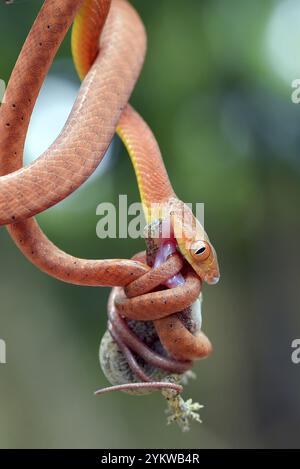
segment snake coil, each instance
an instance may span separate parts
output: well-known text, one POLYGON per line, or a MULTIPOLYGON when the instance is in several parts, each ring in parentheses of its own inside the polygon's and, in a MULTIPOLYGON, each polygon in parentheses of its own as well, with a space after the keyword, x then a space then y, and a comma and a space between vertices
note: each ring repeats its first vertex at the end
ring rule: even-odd
MULTIPOLYGON (((192 314, 192 306, 199 296, 201 285, 200 279, 188 269, 180 255, 174 254, 158 267, 151 270, 132 282, 124 288, 117 287, 112 290, 108 303, 108 331, 110 336, 105 335, 100 350, 100 362, 107 377, 115 386, 103 389, 105 392, 114 389, 136 392, 142 392, 160 388, 164 382, 168 388, 170 384, 166 380, 179 378, 192 367, 193 359, 204 358, 211 352, 210 342, 197 325, 192 314), (185 284, 179 287, 174 302, 174 291, 163 289, 162 284, 181 271, 184 273, 185 284), (137 386, 136 379, 151 386, 143 385, 136 391, 137 386), (159 376, 160 381, 153 381, 153 377, 159 376), (117 349, 112 347, 111 340, 117 345, 117 349), (125 385, 120 384, 125 380, 131 384, 125 385), (124 366, 124 359, 128 367, 124 366)), ((133 258, 141 262, 145 262, 147 253, 140 253, 133 258)), ((178 384, 172 382, 173 389, 179 391, 178 384)), ((96 393, 99 395, 103 390, 96 393)))
MULTIPOLYGON (((99 286, 113 286, 108 308, 109 332, 121 351, 134 375, 151 388, 162 386, 144 371, 146 366, 181 375, 192 366, 193 360, 206 357, 211 352, 211 343, 199 328, 193 316, 193 306, 200 294, 201 280, 180 255, 174 254, 159 267, 151 267, 148 254, 139 254, 132 259, 90 260, 77 258, 62 251, 47 238, 33 217, 62 200, 83 183, 95 169, 103 157, 117 129, 129 152, 137 174, 143 201, 146 205, 154 200, 174 199, 175 195, 167 175, 156 140, 143 120, 128 104, 129 99, 142 67, 146 48, 146 37, 143 25, 135 10, 124 0, 46 0, 28 36, 12 73, 5 95, 5 102, 0 109, 0 225, 7 225, 8 231, 18 247, 29 260, 43 271, 60 280, 78 285, 99 286), (39 91, 60 44, 76 16, 72 39, 73 53, 80 76, 85 77, 75 104, 67 122, 59 137, 41 157, 26 168, 22 167, 23 148, 30 119, 39 91), (162 284, 181 271, 185 283, 170 290, 165 289, 162 284), (146 326, 141 334, 141 320, 146 326), (154 342, 149 344, 149 333, 154 342), (77 55, 80 46, 83 52, 77 55)), ((176 391, 181 390, 176 383, 167 383, 176 391)))

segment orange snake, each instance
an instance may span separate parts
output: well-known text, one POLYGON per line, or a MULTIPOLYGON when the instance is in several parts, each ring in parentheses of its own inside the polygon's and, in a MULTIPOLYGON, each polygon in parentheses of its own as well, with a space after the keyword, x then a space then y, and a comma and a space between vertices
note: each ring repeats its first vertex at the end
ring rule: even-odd
POLYGON ((128 103, 143 63, 146 47, 146 38, 143 24, 134 9, 124 0, 46 0, 28 36, 12 73, 0 111, 0 225, 6 224, 11 237, 26 257, 43 271, 63 281, 79 285, 125 287, 113 290, 115 309, 110 318, 113 323, 113 315, 142 320, 153 320, 162 343, 178 364, 177 369, 195 359, 207 356, 211 350, 211 343, 201 331, 196 337, 188 331, 175 313, 187 307, 199 297, 202 280, 215 284, 219 277, 216 254, 202 226, 176 196, 171 185, 156 141, 149 127, 128 103), (32 217, 63 199, 81 185, 95 169, 103 157, 116 130, 128 149, 135 171, 147 221, 150 221, 150 207, 154 202, 166 210, 180 254, 174 255, 160 266, 151 269, 146 263, 145 256, 139 256, 135 259, 89 260, 76 258, 62 251, 49 240, 32 217), (30 118, 41 86, 58 48, 75 17, 72 39, 73 57, 79 76, 84 79, 74 106, 61 134, 45 153, 28 167, 22 168, 23 149, 30 118), (182 269, 185 263, 185 283, 170 290, 154 290, 182 269), (182 221, 182 210, 186 216, 182 221))

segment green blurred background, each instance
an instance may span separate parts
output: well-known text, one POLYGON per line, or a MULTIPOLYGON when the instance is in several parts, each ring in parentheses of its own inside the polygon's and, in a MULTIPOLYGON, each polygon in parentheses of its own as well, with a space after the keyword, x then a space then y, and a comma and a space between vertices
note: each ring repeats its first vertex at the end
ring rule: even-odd
MULTIPOLYGON (((134 0, 134 4, 144 20, 148 32, 149 48, 145 66, 131 101, 149 123, 160 143, 169 174, 179 198, 191 202, 205 202, 206 228, 218 251, 222 277, 218 286, 204 288, 204 329, 214 344, 214 353, 208 360, 195 364, 198 379, 185 390, 185 394, 204 404, 202 425, 194 424, 187 435, 175 427, 166 427, 164 412, 165 403, 158 393, 147 397, 134 397, 116 393, 95 398, 92 391, 107 384, 98 364, 98 346, 106 326, 106 305, 109 289, 80 287, 64 284, 41 273, 19 253, 3 227, 0 231, 0 336, 7 344, 7 365, 0 365, 0 447, 186 448, 255 447, 299 447, 300 395, 300 367, 291 362, 291 341, 300 336, 299 295, 300 107, 291 102, 291 82, 300 76, 300 6, 298 0, 156 0, 134 0)), ((134 174, 120 143, 116 142, 111 160, 85 187, 58 206, 39 216, 42 226, 53 241, 73 255, 95 258, 128 257, 143 248, 143 240, 99 240, 96 236, 96 206, 103 201, 117 202, 119 194, 128 194, 129 201, 138 201, 138 194, 134 174)), ((0 6, 0 77, 7 80, 26 36, 41 4, 38 0, 0 6)), ((68 36, 60 50, 44 94, 54 115, 60 116, 61 90, 66 86, 76 94, 79 84, 72 66, 68 36)), ((45 143, 43 133, 55 138, 56 118, 50 118, 44 105, 32 124, 28 158, 36 157, 34 146, 45 143)))

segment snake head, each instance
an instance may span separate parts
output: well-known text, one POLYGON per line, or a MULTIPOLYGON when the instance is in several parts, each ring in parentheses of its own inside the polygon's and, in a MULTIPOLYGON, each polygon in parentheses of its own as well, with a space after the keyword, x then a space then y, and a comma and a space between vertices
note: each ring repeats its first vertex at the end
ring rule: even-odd
POLYGON ((179 250, 183 256, 201 279, 211 285, 216 284, 219 280, 220 274, 216 252, 207 235, 202 225, 194 215, 189 207, 181 201, 173 197, 169 202, 169 211, 173 230, 179 250))

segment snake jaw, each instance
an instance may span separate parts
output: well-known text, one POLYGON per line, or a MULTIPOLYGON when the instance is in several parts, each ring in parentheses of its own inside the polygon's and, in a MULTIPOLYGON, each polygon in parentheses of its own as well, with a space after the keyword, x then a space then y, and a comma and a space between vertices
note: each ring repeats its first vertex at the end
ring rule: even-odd
POLYGON ((204 280, 210 285, 215 285, 219 282, 220 278, 220 276, 211 276, 213 277, 208 277, 204 280))

